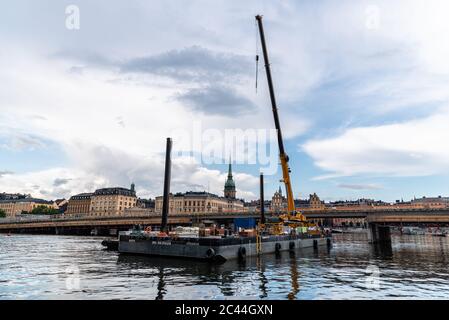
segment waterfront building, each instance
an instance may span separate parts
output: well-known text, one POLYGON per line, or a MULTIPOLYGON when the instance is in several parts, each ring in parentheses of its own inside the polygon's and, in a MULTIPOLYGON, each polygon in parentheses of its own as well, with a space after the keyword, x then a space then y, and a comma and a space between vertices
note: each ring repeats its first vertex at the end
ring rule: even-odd
MULTIPOLYGON (((182 193, 170 194, 169 199, 169 212, 174 214, 189 213, 206 213, 229 212, 241 212, 245 211, 243 201, 238 199, 232 199, 224 197, 221 197, 217 195, 203 191, 204 192, 188 191, 190 192, 182 193)), ((163 196, 158 196, 155 201, 155 212, 160 213, 162 212, 162 208, 163 196)))
MULTIPOLYGON (((244 201, 236 198, 236 186, 233 179, 231 162, 229 163, 228 174, 224 187, 224 195, 223 197, 204 191, 189 191, 185 193, 169 194, 169 213, 176 214, 187 213, 191 214, 200 213, 235 212, 244 212, 248 211, 247 207, 244 207, 244 201)), ((159 196, 155 198, 155 213, 162 213, 163 196, 159 196)))
MULTIPOLYGON (((317 194, 315 193, 309 195, 309 199, 294 199, 295 207, 298 211, 305 210, 323 210, 325 207, 324 201, 321 201, 317 194)), ((270 208, 273 213, 285 212, 287 207, 287 197, 283 196, 281 187, 279 187, 278 191, 275 192, 272 198, 270 208)))
POLYGON ((309 209, 316 210, 321 210, 325 209, 325 205, 323 200, 322 202, 316 193, 314 193, 309 195, 309 209))
POLYGON ((444 208, 449 207, 449 197, 445 197, 440 196, 436 197, 423 197, 418 199, 414 198, 411 202, 412 207, 427 208, 444 208))
POLYGON ((127 216, 131 215, 136 216, 140 216, 149 215, 155 213, 155 208, 153 207, 146 208, 135 206, 136 207, 126 208, 125 207, 124 214, 127 216))
POLYGON ((68 205, 68 200, 64 198, 62 199, 58 199, 54 201, 55 206, 57 207, 60 213, 65 213, 67 209, 68 205))
POLYGON ((155 205, 155 200, 151 199, 145 199, 139 198, 138 197, 136 206, 140 208, 144 208, 146 209, 150 208, 154 209, 155 205))
POLYGON ((30 197, 26 197, 24 198, 18 198, 6 200, 0 200, 0 208, 6 212, 6 217, 14 217, 23 213, 30 213, 34 209, 39 206, 44 206, 49 208, 58 209, 54 202, 41 199, 38 199, 30 197))
POLYGON ((361 208, 374 207, 379 207, 390 206, 390 204, 382 201, 378 201, 371 199, 367 199, 361 198, 363 199, 353 200, 337 201, 333 202, 329 202, 329 203, 325 205, 333 209, 343 209, 341 210, 355 209, 357 210, 361 208))
POLYGON ((124 212, 126 216, 127 215, 133 215, 138 216, 147 215, 151 214, 155 212, 155 200, 151 199, 146 199, 138 198, 136 202, 136 206, 128 208, 125 208, 124 212))
POLYGON ((309 208, 309 199, 294 199, 295 207, 297 210, 301 210, 304 209, 309 208))
POLYGON ((279 213, 285 211, 287 207, 287 201, 286 197, 283 196, 282 193, 281 187, 279 185, 279 189, 274 194, 271 201, 271 205, 270 210, 274 213, 279 213))
POLYGON ((259 211, 259 207, 260 201, 258 200, 253 200, 249 202, 245 202, 244 205, 245 210, 252 213, 259 211))
MULTIPOLYGON (((244 207, 245 211, 254 213, 255 212, 260 212, 260 200, 251 200, 253 201, 246 202, 244 203, 244 207)), ((269 200, 265 200, 264 203, 265 212, 269 212, 271 205, 271 201, 269 200)))
POLYGON ((65 214, 88 214, 90 213, 91 203, 91 198, 93 194, 94 193, 83 193, 72 196, 69 200, 65 214))
POLYGON ((20 199, 31 198, 31 195, 29 194, 22 194, 18 193, 12 194, 3 192, 1 193, 0 194, 0 200, 15 200, 20 199))
POLYGON ((124 213, 125 209, 135 207, 137 204, 137 200, 136 193, 134 188, 134 184, 132 184, 130 189, 118 187, 110 188, 104 188, 96 190, 91 196, 89 215, 96 216, 119 215, 124 213))

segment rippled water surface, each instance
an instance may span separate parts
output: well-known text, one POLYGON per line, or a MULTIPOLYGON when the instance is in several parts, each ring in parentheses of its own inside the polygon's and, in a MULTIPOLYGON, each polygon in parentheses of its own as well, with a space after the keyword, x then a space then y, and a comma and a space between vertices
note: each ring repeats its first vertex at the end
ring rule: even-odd
POLYGON ((258 259, 250 256, 244 265, 233 260, 218 266, 200 262, 157 258, 122 256, 115 252, 102 250, 101 238, 87 237, 18 235, 0 235, 0 299, 405 299, 409 298, 424 299, 449 299, 449 239, 429 236, 394 236, 391 247, 384 248, 368 245, 365 234, 342 234, 334 236, 334 243, 331 249, 321 248, 316 252, 309 250, 298 251, 293 255, 285 252, 279 257, 268 255, 258 259))

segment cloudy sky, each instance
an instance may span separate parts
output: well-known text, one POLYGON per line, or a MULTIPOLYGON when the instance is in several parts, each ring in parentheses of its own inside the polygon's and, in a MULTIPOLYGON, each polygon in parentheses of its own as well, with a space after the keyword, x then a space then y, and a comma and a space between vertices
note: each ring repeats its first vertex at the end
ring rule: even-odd
MULTIPOLYGON (((253 148, 244 148, 251 163, 232 153, 232 144, 223 137, 226 130, 269 131, 273 123, 264 70, 259 66, 258 89, 255 90, 255 56, 258 50, 254 14, 263 14, 282 126, 291 163, 295 196, 305 197, 314 192, 325 200, 372 198, 390 201, 421 196, 449 195, 449 26, 447 1, 224 1, 166 1, 70 1, 18 0, 2 4, 0 14, 0 192, 22 192, 49 199, 89 191, 106 186, 126 186, 135 181, 139 197, 153 197, 162 194, 163 159, 166 137, 173 136, 175 153, 174 157, 172 191, 205 190, 221 194, 226 175, 228 155, 232 154, 235 162, 234 171, 239 196, 248 200, 258 197, 258 172, 262 166, 253 148), (211 149, 222 151, 212 163, 203 158, 211 149)), ((265 191, 270 195, 278 188, 281 171, 268 172, 265 191)), ((259 147, 273 147, 273 139, 257 140, 259 147)), ((237 135, 235 144, 256 138, 237 135)))

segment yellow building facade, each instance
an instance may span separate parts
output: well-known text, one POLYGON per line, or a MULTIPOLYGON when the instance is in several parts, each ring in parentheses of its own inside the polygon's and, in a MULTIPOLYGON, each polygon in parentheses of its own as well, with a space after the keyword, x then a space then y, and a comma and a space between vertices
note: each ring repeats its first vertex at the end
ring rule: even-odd
MULTIPOLYGON (((186 213, 208 213, 231 212, 244 212, 244 204, 241 200, 222 197, 217 196, 217 195, 205 192, 187 192, 185 193, 170 194, 169 199, 169 213, 177 214, 186 213)), ((162 213, 163 196, 160 196, 155 198, 155 213, 162 213)))
POLYGON ((65 213, 66 214, 89 214, 91 205, 91 198, 93 194, 94 193, 83 193, 71 197, 68 202, 67 209, 65 213))
POLYGON ((282 194, 282 190, 280 186, 279 189, 279 190, 275 192, 272 198, 270 208, 271 212, 276 213, 284 212, 286 210, 287 206, 287 199, 282 194))
POLYGON ((105 188, 96 190, 94 194, 91 197, 89 215, 97 216, 120 215, 124 213, 125 209, 135 207, 137 203, 137 199, 135 191, 131 189, 121 188, 105 188))
POLYGON ((6 217, 14 217, 24 212, 29 213, 34 209, 39 206, 43 206, 55 209, 59 209, 53 202, 40 199, 30 198, 23 198, 25 199, 4 200, 0 201, 0 209, 6 212, 6 217))

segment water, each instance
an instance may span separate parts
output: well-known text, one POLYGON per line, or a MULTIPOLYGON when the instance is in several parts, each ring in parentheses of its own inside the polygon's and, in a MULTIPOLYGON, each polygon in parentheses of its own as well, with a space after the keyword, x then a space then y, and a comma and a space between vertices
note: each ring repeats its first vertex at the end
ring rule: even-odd
POLYGON ((219 265, 190 261, 156 258, 121 256, 117 253, 103 250, 98 237, 15 235, 8 236, 0 234, 0 299, 410 299, 449 299, 449 238, 426 236, 393 236, 392 247, 380 248, 368 245, 365 234, 340 234, 335 236, 332 249, 321 248, 317 253, 312 250, 297 251, 295 255, 284 253, 279 257, 268 255, 261 258, 249 257, 245 264, 232 261, 219 265))

